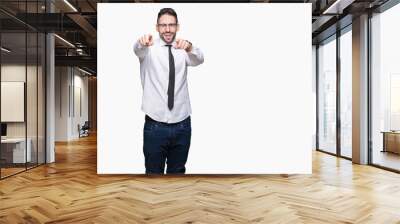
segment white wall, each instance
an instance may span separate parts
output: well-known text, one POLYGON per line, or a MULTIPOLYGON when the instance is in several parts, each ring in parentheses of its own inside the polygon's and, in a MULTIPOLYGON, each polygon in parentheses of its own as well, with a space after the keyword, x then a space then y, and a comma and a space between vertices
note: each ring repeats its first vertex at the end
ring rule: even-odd
POLYGON ((68 67, 56 67, 55 70, 55 127, 55 141, 68 141, 68 125, 67 123, 69 114, 68 113, 69 104, 68 102, 69 98, 68 93, 69 80, 68 71, 68 67))
MULTIPOLYGON (((23 122, 7 122, 7 137, 11 138, 16 137, 25 137, 26 134, 28 138, 30 138, 33 162, 37 158, 36 154, 37 148, 39 151, 39 162, 44 163, 44 144, 45 146, 44 137, 45 132, 44 127, 45 123, 44 119, 44 92, 45 94, 44 76, 41 66, 36 66, 14 63, 12 64, 3 64, 1 67, 1 81, 18 82, 25 82, 27 94, 26 103, 26 109, 24 106, 21 110, 26 110, 27 116, 27 120, 23 122)), ((1 108, 3 111, 9 108, 1 108)))
MULTIPOLYGON (((25 82, 26 84, 26 69, 28 70, 28 74, 32 74, 31 73, 30 71, 34 68, 32 66, 28 66, 28 68, 25 67, 25 63, 24 65, 15 64, 1 65, 1 81, 3 82, 12 81, 25 82)), ((25 135, 25 123, 23 122, 7 122, 7 133, 8 137, 24 137, 25 135)), ((7 110, 7 108, 1 108, 1 110, 7 110)))
MULTIPOLYGON (((1 66, 1 81, 11 81, 26 82, 25 77, 26 79, 26 71, 28 76, 29 84, 35 86, 37 82, 31 76, 36 76, 36 66, 29 66, 25 67, 25 65, 13 64, 7 64, 1 66)), ((36 88, 27 88, 28 93, 27 94, 28 97, 27 102, 27 117, 29 123, 28 126, 28 138, 29 134, 34 132, 36 135, 36 121, 37 117, 35 112, 37 106, 36 101, 36 88), (32 101, 35 104, 31 104, 32 101), (34 120, 34 124, 32 123, 34 120)), ((7 133, 8 137, 25 137, 25 122, 7 122, 8 124, 7 129, 7 133)), ((2 108, 2 110, 6 110, 6 108, 2 108)))
POLYGON ((83 125, 84 122, 88 120, 88 78, 81 72, 75 68, 69 67, 56 67, 55 100, 55 112, 56 128, 55 141, 67 141, 79 138, 78 128, 78 124, 83 125), (77 105, 82 105, 82 111, 80 114, 77 105), (81 97, 78 97, 80 93, 81 97))
POLYGON ((71 134, 74 138, 78 138, 79 136, 78 127, 77 129, 78 124, 83 125, 85 121, 88 121, 88 77, 86 76, 83 77, 81 72, 79 70, 75 69, 74 70, 74 80, 73 84, 74 88, 73 96, 74 102, 73 101, 74 106, 72 109, 72 114, 71 125, 72 129, 71 130, 71 134))

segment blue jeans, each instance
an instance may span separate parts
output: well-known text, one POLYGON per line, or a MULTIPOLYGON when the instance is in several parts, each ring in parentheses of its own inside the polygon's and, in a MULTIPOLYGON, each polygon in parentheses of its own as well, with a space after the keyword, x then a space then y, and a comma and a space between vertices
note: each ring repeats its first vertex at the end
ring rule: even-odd
POLYGON ((186 170, 185 166, 188 156, 190 146, 191 134, 191 121, 190 116, 182 121, 177 123, 169 124, 146 119, 144 127, 144 139, 143 150, 145 158, 145 162, 146 174, 164 174, 165 164, 167 164, 167 174, 184 174, 186 170))

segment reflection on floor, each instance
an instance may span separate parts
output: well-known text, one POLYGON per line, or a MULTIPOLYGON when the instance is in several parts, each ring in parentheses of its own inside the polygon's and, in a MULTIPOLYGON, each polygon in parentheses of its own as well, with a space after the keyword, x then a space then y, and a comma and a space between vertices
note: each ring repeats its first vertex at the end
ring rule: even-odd
POLYGON ((400 155, 390 152, 383 152, 376 150, 378 151, 374 151, 373 156, 373 164, 374 164, 386 167, 393 169, 400 170, 400 155))
MULTIPOLYGON (((1 169, 1 178, 5 178, 6 177, 26 170, 25 164, 2 164, 3 167, 1 169)), ((32 163, 28 163, 27 165, 27 169, 29 169, 36 166, 36 164, 32 163)))
POLYGON ((352 148, 346 147, 347 148, 342 147, 341 150, 341 155, 345 157, 352 158, 352 148))
POLYGON ((19 168, 19 167, 17 168, 1 168, 1 178, 3 178, 11 175, 25 170, 25 166, 24 168, 19 168))

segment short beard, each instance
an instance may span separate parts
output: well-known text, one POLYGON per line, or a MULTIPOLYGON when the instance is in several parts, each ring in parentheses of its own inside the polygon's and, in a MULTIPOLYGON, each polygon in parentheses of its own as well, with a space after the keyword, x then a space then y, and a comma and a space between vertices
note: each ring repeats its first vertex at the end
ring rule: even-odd
POLYGON ((159 34, 160 38, 166 43, 169 44, 173 43, 174 39, 175 41, 176 34, 176 32, 173 36, 172 40, 170 41, 172 42, 168 42, 163 38, 162 34, 159 34))

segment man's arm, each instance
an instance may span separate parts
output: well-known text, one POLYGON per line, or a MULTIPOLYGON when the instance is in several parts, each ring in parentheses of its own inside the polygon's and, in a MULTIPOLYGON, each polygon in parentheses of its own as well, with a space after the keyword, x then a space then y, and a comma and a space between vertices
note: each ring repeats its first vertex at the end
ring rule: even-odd
POLYGON ((134 45, 134 51, 135 53, 138 57, 141 62, 147 54, 148 52, 148 46, 145 46, 141 45, 139 41, 137 41, 134 45))
POLYGON ((134 45, 134 51, 137 56, 138 56, 140 61, 142 61, 145 57, 147 54, 149 50, 149 45, 150 47, 153 43, 152 40, 152 36, 150 35, 145 35, 140 38, 139 39, 134 45))
POLYGON ((177 39, 176 42, 176 48, 180 49, 184 49, 187 53, 186 60, 186 64, 189 66, 196 66, 203 63, 204 61, 203 53, 202 53, 200 49, 192 45, 192 44, 190 41, 181 39, 177 39))
POLYGON ((187 64, 189 66, 196 66, 202 64, 204 61, 204 59, 202 51, 198 48, 192 45, 191 44, 190 51, 187 51, 186 65, 187 64))

